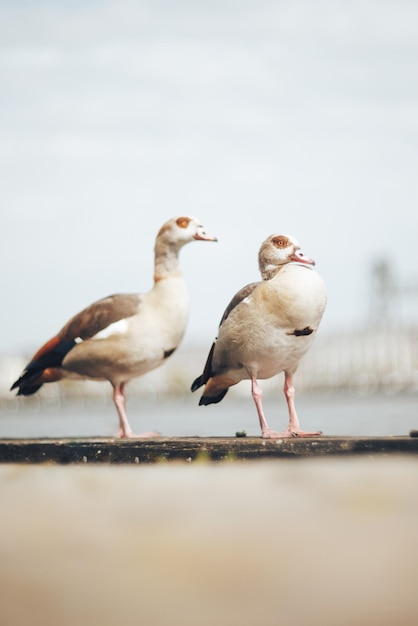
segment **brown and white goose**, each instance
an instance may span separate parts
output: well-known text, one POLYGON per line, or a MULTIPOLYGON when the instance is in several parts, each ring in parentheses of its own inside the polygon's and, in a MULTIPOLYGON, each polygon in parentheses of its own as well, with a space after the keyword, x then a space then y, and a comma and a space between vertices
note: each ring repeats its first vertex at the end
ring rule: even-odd
POLYGON ((190 217, 178 217, 170 220, 163 225, 158 233, 155 244, 155 263, 154 286, 147 294, 120 294, 107 297, 92 304, 76 315, 34 355, 19 379, 13 384, 11 389, 18 389, 17 395, 32 395, 45 383, 57 381, 66 378, 88 378, 109 381, 113 387, 113 399, 119 418, 119 437, 133 437, 126 413, 124 388, 128 381, 158 367, 175 351, 182 339, 187 326, 189 311, 189 300, 185 282, 179 267, 179 251, 186 244, 195 240, 216 242, 216 238, 206 232, 197 219, 190 217))
POLYGON ((315 262, 303 254, 295 238, 283 235, 272 235, 262 243, 259 253, 259 267, 263 280, 247 285, 235 295, 226 309, 221 321, 217 340, 213 343, 202 375, 192 383, 192 392, 205 385, 198 405, 206 405, 221 401, 230 387, 245 379, 251 379, 251 389, 258 415, 263 438, 277 438, 297 436, 317 436, 320 432, 305 432, 301 430, 295 407, 293 377, 300 360, 312 343, 326 305, 326 293, 324 284, 317 272, 312 269, 315 262), (268 379, 284 371, 284 388, 289 414, 289 423, 285 432, 276 432, 270 429, 264 415, 262 403, 262 392, 257 379, 268 379))

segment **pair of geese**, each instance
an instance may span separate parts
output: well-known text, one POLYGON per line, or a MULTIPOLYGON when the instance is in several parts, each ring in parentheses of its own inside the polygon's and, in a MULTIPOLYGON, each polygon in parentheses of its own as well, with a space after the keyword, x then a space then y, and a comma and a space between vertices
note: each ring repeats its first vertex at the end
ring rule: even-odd
MULTIPOLYGON (((234 296, 223 314, 217 338, 211 347, 203 372, 192 384, 192 391, 205 386, 199 404, 206 405, 221 401, 230 387, 245 379, 249 379, 263 438, 277 438, 297 436, 317 436, 319 432, 301 431, 295 407, 293 377, 300 360, 311 345, 326 306, 326 294, 323 281, 313 268, 314 262, 303 253, 294 237, 272 234, 262 243, 259 253, 259 264, 262 280, 247 285, 234 296), (284 371, 284 391, 289 411, 289 424, 283 432, 271 430, 263 413, 262 392, 257 379, 267 379, 284 371)), ((36 353, 12 388, 18 390, 18 395, 32 395, 45 383, 58 381, 64 378, 88 378, 109 381, 113 388, 113 399, 119 419, 119 438, 135 437, 129 424, 125 404, 125 386, 130 380, 158 367, 176 350, 184 335, 188 321, 189 303, 185 282, 179 267, 179 252, 184 245, 193 241, 216 241, 215 237, 206 232, 198 220, 192 217, 178 217, 170 220, 161 227, 156 238, 154 286, 148 293, 114 295, 95 302, 76 315, 36 353)))

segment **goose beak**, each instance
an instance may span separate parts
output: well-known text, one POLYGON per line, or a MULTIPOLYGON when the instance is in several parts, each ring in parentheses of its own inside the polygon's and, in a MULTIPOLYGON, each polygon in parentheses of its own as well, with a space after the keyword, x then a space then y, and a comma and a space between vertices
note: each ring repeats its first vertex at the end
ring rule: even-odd
POLYGON ((315 265, 315 261, 306 256, 300 249, 298 249, 291 255, 290 260, 295 262, 302 263, 309 265, 315 265))
POLYGON ((206 232, 202 226, 199 226, 196 231, 196 232, 193 236, 194 239, 200 241, 211 241, 215 242, 218 241, 216 237, 206 232))

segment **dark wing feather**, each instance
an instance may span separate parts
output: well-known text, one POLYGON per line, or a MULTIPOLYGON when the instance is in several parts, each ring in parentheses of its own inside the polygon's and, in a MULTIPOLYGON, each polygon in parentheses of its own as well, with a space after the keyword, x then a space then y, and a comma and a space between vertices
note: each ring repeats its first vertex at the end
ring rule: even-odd
POLYGON ((19 379, 12 385, 11 390, 18 388, 18 395, 30 395, 36 392, 45 381, 46 370, 60 368, 64 358, 76 344, 76 338, 86 339, 90 338, 111 324, 134 315, 138 310, 140 302, 140 296, 133 294, 120 294, 107 297, 94 303, 73 317, 61 330, 58 334, 41 347, 28 364, 19 379))
POLYGON ((117 294, 105 298, 95 302, 73 317, 60 331, 59 337, 66 340, 76 339, 74 338, 88 339, 107 327, 111 324, 134 315, 137 313, 140 302, 140 296, 135 294, 117 294))
POLYGON ((260 283, 261 282, 255 282, 247 285, 235 294, 231 301, 225 310, 223 315, 219 326, 221 326, 224 321, 228 318, 233 309, 237 307, 243 300, 249 296, 260 283))
POLYGON ((30 395, 36 392, 46 380, 42 378, 46 370, 51 371, 60 367, 65 356, 77 343, 73 340, 68 340, 60 341, 58 337, 55 337, 42 347, 25 368, 21 376, 15 381, 10 390, 18 389, 17 395, 30 395))
POLYGON ((191 387, 191 391, 194 392, 203 385, 211 378, 212 374, 212 362, 213 354, 216 343, 216 341, 213 343, 208 356, 206 362, 203 373, 197 378, 193 382, 191 387))
MULTIPOLYGON (((247 285, 235 294, 225 311, 220 322, 219 329, 232 312, 243 300, 249 296, 260 283, 261 282, 255 282, 247 285)), ((203 373, 199 377, 194 380, 191 387, 191 391, 195 391, 200 387, 206 384, 213 375, 212 362, 214 351, 216 344, 216 339, 211 348, 207 358, 203 373)), ((218 402, 222 399, 226 392, 219 398, 218 402)))

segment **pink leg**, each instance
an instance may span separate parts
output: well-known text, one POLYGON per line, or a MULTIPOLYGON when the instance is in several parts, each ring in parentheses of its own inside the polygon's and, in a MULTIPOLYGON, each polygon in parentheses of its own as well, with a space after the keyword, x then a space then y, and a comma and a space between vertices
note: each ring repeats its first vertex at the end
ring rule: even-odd
POLYGON ((256 378, 252 376, 251 383, 252 381, 251 391, 253 399, 255 403, 259 419, 259 420, 263 438, 267 435, 264 434, 271 431, 270 430, 263 412, 262 401, 262 397, 263 393, 260 387, 256 378))
POLYGON ((263 438, 285 438, 301 436, 318 436, 322 432, 305 432, 300 429, 299 422, 295 408, 294 401, 295 391, 293 385, 293 376, 285 373, 285 381, 284 390, 288 404, 289 414, 289 424, 286 430, 282 432, 277 432, 270 429, 264 415, 262 404, 262 397, 263 393, 255 377, 251 378, 252 383, 251 392, 256 406, 263 438))
POLYGON ((147 432, 141 435, 135 435, 130 427, 127 416, 125 404, 125 392, 124 394, 125 382, 114 385, 113 392, 113 399, 119 418, 119 428, 118 437, 123 438, 152 437, 158 436, 158 434, 154 432, 147 432))
POLYGON ((269 427, 264 414, 262 404, 262 399, 263 393, 261 388, 258 383, 257 379, 253 376, 251 379, 252 384, 251 389, 252 396, 254 400, 256 407, 258 415, 263 438, 277 438, 288 437, 293 436, 287 432, 281 433, 274 431, 272 431, 269 427))
POLYGON ((322 434, 321 431, 311 432, 302 431, 299 422, 294 403, 295 391, 293 384, 293 375, 285 371, 284 392, 288 404, 289 420, 289 424, 286 430, 288 434, 287 436, 310 437, 318 436, 322 434))

